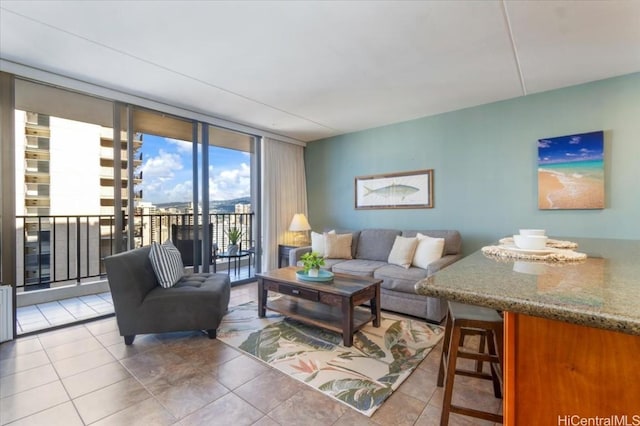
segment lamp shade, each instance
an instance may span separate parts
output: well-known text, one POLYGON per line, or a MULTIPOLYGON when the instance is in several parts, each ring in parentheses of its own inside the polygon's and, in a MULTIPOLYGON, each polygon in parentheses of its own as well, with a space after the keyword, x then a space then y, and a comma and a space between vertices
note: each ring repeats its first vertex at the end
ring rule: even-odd
POLYGON ((298 213, 293 216, 293 218, 289 227, 289 231, 305 231, 312 230, 305 215, 301 213, 298 213))

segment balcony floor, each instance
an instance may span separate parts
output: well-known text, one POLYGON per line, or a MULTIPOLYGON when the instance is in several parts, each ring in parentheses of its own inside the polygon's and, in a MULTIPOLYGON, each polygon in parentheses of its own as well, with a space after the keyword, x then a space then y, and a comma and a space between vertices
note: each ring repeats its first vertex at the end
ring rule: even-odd
MULTIPOLYGON (((115 313, 110 292, 69 298, 50 302, 21 307, 16 309, 17 326, 17 335, 25 334, 96 318, 115 313)), ((251 270, 246 265, 241 267, 237 274, 232 267, 230 273, 231 285, 239 281, 254 278, 255 269, 252 265, 251 270)), ((225 264, 218 268, 218 273, 226 273, 225 264)))
POLYGON ((113 303, 109 292, 97 294, 77 297, 17 308, 16 312, 17 322, 17 334, 23 334, 80 321, 114 313, 113 303))

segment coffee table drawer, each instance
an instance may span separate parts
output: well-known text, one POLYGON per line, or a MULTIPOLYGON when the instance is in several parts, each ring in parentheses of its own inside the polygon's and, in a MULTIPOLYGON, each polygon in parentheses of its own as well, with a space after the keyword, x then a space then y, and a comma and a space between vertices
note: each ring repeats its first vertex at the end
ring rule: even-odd
POLYGON ((278 283, 277 288, 269 288, 282 294, 289 295, 312 301, 319 301, 319 295, 318 291, 291 286, 286 284, 278 283))

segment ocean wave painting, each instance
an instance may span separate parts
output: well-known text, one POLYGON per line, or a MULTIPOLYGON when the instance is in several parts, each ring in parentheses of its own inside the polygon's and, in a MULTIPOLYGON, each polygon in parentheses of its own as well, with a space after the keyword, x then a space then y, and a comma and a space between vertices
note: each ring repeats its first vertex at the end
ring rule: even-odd
POLYGON ((587 133, 542 139, 538 140, 538 199, 539 209, 603 209, 605 201, 604 180, 604 135, 603 131, 587 133))

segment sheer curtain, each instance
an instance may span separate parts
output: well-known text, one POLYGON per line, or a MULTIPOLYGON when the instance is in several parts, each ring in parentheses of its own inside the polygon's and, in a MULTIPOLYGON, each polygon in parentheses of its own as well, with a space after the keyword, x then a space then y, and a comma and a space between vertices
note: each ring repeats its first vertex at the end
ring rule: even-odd
POLYGON ((294 213, 303 213, 307 216, 307 203, 306 180, 304 161, 304 147, 267 138, 263 138, 262 156, 263 160, 262 201, 263 259, 263 271, 277 268, 278 258, 278 244, 293 244, 294 235, 287 230, 294 213))

